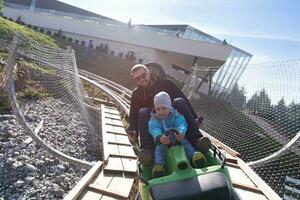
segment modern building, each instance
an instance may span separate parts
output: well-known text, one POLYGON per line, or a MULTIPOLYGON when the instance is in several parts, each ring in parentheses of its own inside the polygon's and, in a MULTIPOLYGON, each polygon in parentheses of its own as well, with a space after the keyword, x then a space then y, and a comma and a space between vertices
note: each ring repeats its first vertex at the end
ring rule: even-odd
POLYGON ((180 81, 185 81, 193 70, 192 67, 196 65, 198 70, 197 74, 199 82, 196 89, 201 92, 224 100, 236 83, 251 59, 252 55, 240 49, 229 44, 224 40, 220 40, 188 25, 133 25, 125 23, 100 15, 70 5, 56 0, 5 0, 3 12, 4 16, 13 20, 22 21, 27 26, 50 35, 61 34, 65 39, 81 45, 88 45, 93 48, 105 47, 110 54, 121 57, 131 57, 137 62, 155 61, 162 65, 167 74, 175 78, 180 81))

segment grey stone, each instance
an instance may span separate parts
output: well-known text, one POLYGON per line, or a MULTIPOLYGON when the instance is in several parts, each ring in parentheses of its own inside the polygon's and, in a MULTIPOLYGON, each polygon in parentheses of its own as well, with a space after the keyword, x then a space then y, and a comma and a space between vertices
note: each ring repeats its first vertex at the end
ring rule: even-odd
POLYGON ((18 188, 22 187, 25 182, 21 180, 19 180, 13 185, 18 188))
POLYGON ((38 169, 34 166, 30 164, 26 164, 25 169, 26 167, 26 170, 34 172, 38 171, 38 169))
POLYGON ((24 165, 23 164, 21 161, 17 161, 12 164, 12 169, 16 169, 24 165))
POLYGON ((28 176, 25 178, 26 183, 27 182, 31 182, 29 183, 33 182, 33 181, 35 178, 36 177, 28 176))
POLYGON ((3 141, 2 146, 5 150, 5 148, 11 148, 13 145, 14 144, 10 141, 6 142, 4 142, 3 141))

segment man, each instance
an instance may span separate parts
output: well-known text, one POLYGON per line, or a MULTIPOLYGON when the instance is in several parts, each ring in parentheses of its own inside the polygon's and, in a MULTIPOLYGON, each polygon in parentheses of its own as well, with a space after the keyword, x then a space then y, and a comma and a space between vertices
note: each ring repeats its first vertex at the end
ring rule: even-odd
POLYGON ((152 79, 149 70, 145 65, 137 64, 131 68, 131 77, 137 82, 137 87, 132 91, 129 119, 129 126, 126 131, 131 142, 137 142, 139 137, 141 151, 139 153, 138 157, 140 162, 146 165, 148 165, 152 163, 154 147, 154 142, 148 130, 148 122, 150 118, 150 113, 154 107, 153 102, 154 96, 159 92, 164 91, 169 94, 174 108, 184 116, 188 125, 188 129, 186 135, 186 139, 196 148, 203 153, 205 153, 209 150, 211 143, 207 137, 203 137, 199 130, 199 126, 197 120, 197 115, 188 100, 182 92, 172 81, 168 80, 152 79))

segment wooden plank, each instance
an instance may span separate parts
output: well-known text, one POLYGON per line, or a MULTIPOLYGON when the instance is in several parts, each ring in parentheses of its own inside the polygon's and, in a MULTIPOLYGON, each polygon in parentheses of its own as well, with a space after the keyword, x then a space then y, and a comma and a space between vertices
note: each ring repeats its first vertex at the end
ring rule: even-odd
POLYGON ((120 152, 117 146, 118 145, 114 145, 107 143, 105 144, 103 144, 103 146, 104 150, 103 148, 104 153, 103 158, 105 162, 106 163, 107 163, 110 156, 110 155, 114 154, 112 155, 116 155, 120 154, 120 152))
POLYGON ((230 168, 229 166, 228 171, 231 178, 232 182, 238 183, 245 184, 252 186, 256 186, 254 184, 244 172, 240 169, 234 168, 230 168))
POLYGON ((114 134, 107 134, 106 132, 104 133, 107 140, 107 143, 112 142, 117 142, 116 135, 114 134))
POLYGON ((103 195, 100 193, 94 191, 86 190, 84 191, 83 192, 78 199, 79 200, 99 200, 101 199, 103 195))
POLYGON ((124 128, 124 127, 110 125, 108 124, 105 125, 107 128, 106 127, 107 131, 121 133, 126 134, 126 132, 124 128))
POLYGON ((102 200, 117 200, 119 199, 111 197, 104 195, 103 195, 101 199, 102 200))
POLYGON ((90 183, 89 188, 92 188, 97 191, 102 193, 105 195, 112 197, 123 199, 128 199, 131 191, 132 185, 133 187, 134 178, 131 178, 114 176, 109 184, 110 185, 105 186, 98 184, 91 184, 90 183))
POLYGON ((121 120, 121 117, 117 115, 113 115, 105 113, 105 118, 110 119, 121 120))
POLYGON ((125 131, 124 129, 124 133, 122 130, 121 132, 109 130, 105 133, 120 135, 123 136, 127 136, 126 132, 125 131))
POLYGON ((117 158, 109 157, 108 161, 106 166, 104 166, 104 171, 110 171, 108 172, 115 171, 124 171, 123 165, 121 159, 122 158, 117 158))
POLYGON ((116 193, 114 193, 108 190, 101 188, 96 185, 92 184, 91 184, 88 186, 89 190, 92 190, 96 192, 101 193, 108 196, 118 199, 127 199, 127 197, 121 195, 116 193))
POLYGON ((122 121, 120 120, 109 118, 108 118, 105 116, 103 120, 103 122, 107 124, 112 125, 123 127, 124 126, 122 121))
POLYGON ((132 148, 133 147, 125 146, 120 146, 122 145, 118 146, 119 151, 121 155, 126 155, 132 157, 136 157, 136 156, 132 148))
POLYGON ((128 155, 120 153, 118 154, 111 154, 110 153, 109 158, 124 158, 131 159, 135 159, 138 158, 134 155, 128 155))
POLYGON ((115 135, 116 139, 118 143, 128 144, 131 145, 130 141, 129 140, 127 135, 115 135))
POLYGON ((227 167, 231 167, 235 168, 240 169, 240 166, 236 164, 228 162, 226 162, 226 165, 227 167))
POLYGON ((114 119, 110 119, 106 118, 106 122, 109 123, 119 126, 124 127, 124 125, 122 121, 120 120, 114 119))
POLYGON ((116 124, 107 122, 107 123, 104 124, 107 125, 108 125, 116 127, 120 127, 124 128, 124 125, 122 124, 116 124))
POLYGON ((261 190, 255 186, 253 186, 247 185, 242 183, 232 182, 233 187, 242 189, 253 192, 261 194, 263 194, 261 190))
POLYGON ((109 115, 120 116, 120 114, 118 113, 113 113, 106 111, 104 111, 104 115, 105 113, 107 117, 109 115))
POLYGON ((123 164, 124 170, 124 171, 129 172, 136 173, 137 170, 136 159, 127 159, 123 158, 121 159, 123 164))
POLYGON ((281 199, 266 183, 250 168, 245 162, 238 158, 238 164, 241 168, 247 175, 264 194, 268 199, 276 200, 280 200, 281 199))
POLYGON ((110 142, 109 140, 108 144, 116 145, 125 146, 131 147, 131 144, 122 143, 116 142, 110 142))
POLYGON ((209 138, 212 142, 213 143, 217 146, 219 147, 219 146, 223 149, 228 153, 233 156, 236 157, 240 155, 240 153, 239 153, 226 145, 215 138, 209 134, 204 131, 200 129, 201 133, 205 136, 209 137, 209 138))
POLYGON ((227 162, 237 164, 237 157, 233 156, 224 150, 222 149, 220 149, 221 153, 222 151, 226 157, 227 161, 227 162))
MULTIPOLYGON (((103 155, 103 160, 105 164, 107 161, 107 159, 109 155, 109 149, 107 148, 108 140, 107 142, 108 138, 106 137, 111 137, 107 135, 108 127, 104 124, 106 123, 102 123, 102 135, 103 149, 102 153, 103 155)), ((105 117, 105 108, 103 104, 101 104, 101 122, 103 122, 103 121, 105 117)))
POLYGON ((262 194, 261 194, 245 190, 238 188, 234 188, 234 190, 238 196, 240 198, 238 199, 245 200, 269 200, 262 194))
POLYGON ((105 109, 112 110, 119 110, 115 107, 113 107, 105 105, 105 109))
POLYGON ((115 176, 110 184, 108 188, 108 190, 123 196, 127 198, 129 198, 129 195, 132 188, 134 182, 134 178, 130 178, 122 177, 115 176))
POLYGON ((88 172, 76 185, 67 195, 64 199, 65 200, 73 200, 77 199, 85 188, 90 182, 97 173, 101 170, 102 163, 103 162, 99 161, 95 163, 95 164, 88 172))
POLYGON ((105 176, 103 171, 102 170, 101 173, 90 183, 93 184, 102 185, 100 186, 105 188, 109 186, 107 185, 109 185, 111 181, 114 176, 113 174, 106 173, 105 176))
POLYGON ((110 109, 104 108, 104 111, 107 113, 118 115, 120 115, 119 111, 117 110, 110 109))

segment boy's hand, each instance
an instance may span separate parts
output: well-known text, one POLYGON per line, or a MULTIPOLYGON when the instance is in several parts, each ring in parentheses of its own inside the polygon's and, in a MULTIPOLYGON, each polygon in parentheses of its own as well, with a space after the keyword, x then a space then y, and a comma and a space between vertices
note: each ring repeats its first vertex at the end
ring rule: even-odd
POLYGON ((177 134, 176 133, 176 138, 178 142, 181 142, 184 138, 183 134, 181 133, 177 134))
POLYGON ((168 136, 164 135, 163 134, 160 138, 160 142, 163 144, 167 145, 170 144, 170 140, 168 136))
POLYGON ((137 137, 137 132, 135 131, 127 131, 127 133, 128 137, 131 142, 137 142, 138 138, 137 137))

